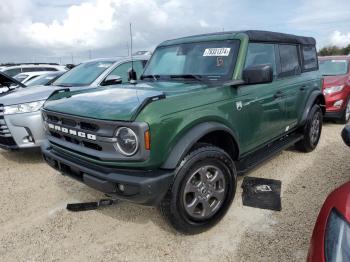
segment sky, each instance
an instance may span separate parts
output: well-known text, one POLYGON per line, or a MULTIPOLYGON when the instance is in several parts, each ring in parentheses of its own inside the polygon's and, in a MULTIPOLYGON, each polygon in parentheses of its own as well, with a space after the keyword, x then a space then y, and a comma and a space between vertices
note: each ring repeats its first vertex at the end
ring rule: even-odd
POLYGON ((328 45, 336 45, 342 47, 350 44, 350 15, 349 0, 214 0, 72 0, 2 0, 0 6, 0 62, 45 62, 78 63, 90 58, 127 56, 129 45, 129 23, 132 22, 134 50, 152 50, 162 41, 179 37, 210 32, 253 29, 274 31, 316 37, 318 49, 328 45))

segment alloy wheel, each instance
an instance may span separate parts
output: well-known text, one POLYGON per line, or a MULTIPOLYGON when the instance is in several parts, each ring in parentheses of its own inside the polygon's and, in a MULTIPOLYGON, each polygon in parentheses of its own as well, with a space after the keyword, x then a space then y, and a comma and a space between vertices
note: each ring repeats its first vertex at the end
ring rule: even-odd
POLYGON ((320 134, 321 121, 320 112, 317 112, 314 116, 311 124, 310 133, 310 139, 312 144, 316 144, 319 138, 320 134))
POLYGON ((219 168, 215 166, 211 165, 206 165, 196 170, 196 171, 191 174, 184 187, 183 200, 184 207, 188 215, 193 218, 202 220, 207 219, 211 217, 219 210, 223 203, 225 199, 226 193, 226 184, 225 177, 223 171, 219 168))

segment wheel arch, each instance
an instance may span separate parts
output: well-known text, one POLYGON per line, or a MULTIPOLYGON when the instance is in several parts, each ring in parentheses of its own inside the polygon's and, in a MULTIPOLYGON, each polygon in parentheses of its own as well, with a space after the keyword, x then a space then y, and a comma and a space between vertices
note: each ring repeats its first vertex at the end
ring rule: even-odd
POLYGON ((306 121, 309 113, 314 104, 318 104, 321 108, 323 115, 325 114, 326 110, 326 105, 325 98, 321 91, 319 90, 314 90, 310 95, 308 99, 302 116, 301 122, 303 125, 306 121))
POLYGON ((193 147, 197 142, 209 143, 219 147, 225 151, 230 155, 233 160, 237 159, 239 155, 239 144, 236 142, 238 141, 234 132, 230 128, 223 124, 218 122, 206 122, 198 124, 187 131, 176 143, 171 150, 163 164, 160 168, 167 169, 175 169, 181 160, 193 147))

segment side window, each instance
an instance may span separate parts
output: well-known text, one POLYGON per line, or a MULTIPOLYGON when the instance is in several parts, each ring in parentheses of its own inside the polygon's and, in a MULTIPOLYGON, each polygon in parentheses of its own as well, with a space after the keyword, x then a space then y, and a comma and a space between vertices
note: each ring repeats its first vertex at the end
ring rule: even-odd
POLYGON ((249 43, 248 48, 245 64, 245 68, 258 65, 269 65, 271 66, 273 70, 273 74, 276 75, 276 66, 275 49, 275 45, 273 44, 257 43, 249 43))
MULTIPOLYGON (((118 66, 112 71, 108 74, 111 75, 116 75, 121 77, 123 82, 124 83, 128 82, 128 72, 130 68, 131 70, 131 62, 126 62, 118 66)), ((133 62, 133 66, 138 78, 139 78, 143 71, 143 62, 138 60, 133 62)))
POLYGON ((34 67, 23 67, 22 70, 22 72, 35 72, 39 71, 38 68, 34 67))
POLYGON ((279 75, 279 76, 283 77, 284 76, 288 76, 297 75, 301 73, 301 69, 299 59, 298 50, 298 46, 296 45, 279 45, 279 49, 280 61, 281 71, 279 75))
POLYGON ((57 71, 57 69, 55 68, 50 67, 41 68, 44 69, 41 71, 57 71))
POLYGON ((314 46, 302 46, 302 50, 303 66, 303 71, 310 71, 317 70, 318 68, 317 56, 316 47, 314 46))
POLYGON ((12 77, 17 75, 17 74, 21 73, 21 68, 17 68, 13 69, 5 70, 4 73, 7 74, 7 75, 12 77))

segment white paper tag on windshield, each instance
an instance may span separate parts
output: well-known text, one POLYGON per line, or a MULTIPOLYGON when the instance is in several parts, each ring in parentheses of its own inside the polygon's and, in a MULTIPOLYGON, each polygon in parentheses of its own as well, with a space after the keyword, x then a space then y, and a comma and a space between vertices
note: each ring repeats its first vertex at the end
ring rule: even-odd
POLYGON ((232 48, 209 48, 205 49, 205 50, 203 54, 203 56, 228 56, 230 52, 230 49, 232 48))

